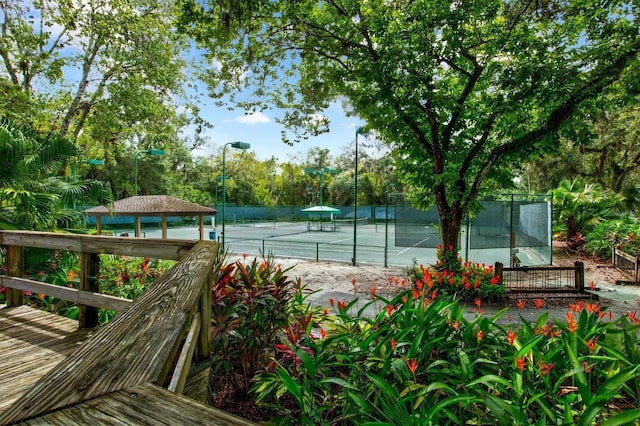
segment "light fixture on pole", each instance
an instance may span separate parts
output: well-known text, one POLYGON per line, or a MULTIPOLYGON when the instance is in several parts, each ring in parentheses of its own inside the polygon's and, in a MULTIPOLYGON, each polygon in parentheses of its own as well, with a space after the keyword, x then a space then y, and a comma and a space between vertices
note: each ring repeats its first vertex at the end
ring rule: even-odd
POLYGON ((73 164, 73 174, 72 172, 73 180, 74 184, 77 178, 77 171, 78 165, 79 163, 83 163, 88 164, 92 166, 100 166, 104 165, 104 161, 99 159, 89 159, 85 160, 81 160, 77 161, 73 164))
POLYGON ((358 192, 357 188, 358 180, 358 135, 362 135, 366 137, 371 135, 372 133, 366 130, 362 127, 356 127, 355 140, 355 150, 354 173, 354 206, 353 229, 353 248, 352 265, 355 266, 356 264, 357 232, 357 204, 358 192))
POLYGON ((226 193, 226 185, 225 187, 226 177, 225 175, 226 171, 226 164, 225 157, 226 147, 230 146, 237 149, 245 150, 249 149, 251 145, 249 143, 238 141, 234 142, 228 142, 223 146, 222 169, 222 229, 221 233, 222 235, 222 250, 226 249, 225 248, 225 215, 226 193))
POLYGON ((325 167, 321 169, 314 169, 308 168, 303 170, 305 173, 313 175, 319 175, 319 206, 323 206, 323 200, 322 181, 324 173, 336 174, 337 170, 325 167))
POLYGON ((138 155, 143 154, 156 155, 161 156, 165 154, 165 150, 155 149, 150 149, 146 150, 141 150, 136 152, 134 156, 134 195, 137 196, 138 192, 138 155))

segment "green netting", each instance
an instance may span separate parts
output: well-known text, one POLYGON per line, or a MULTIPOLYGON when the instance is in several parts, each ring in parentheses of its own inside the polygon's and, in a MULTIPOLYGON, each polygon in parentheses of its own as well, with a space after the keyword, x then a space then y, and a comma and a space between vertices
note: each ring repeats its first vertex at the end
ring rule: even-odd
MULTIPOLYGON (((467 219, 458 246, 462 254, 466 253, 468 258, 469 251, 493 249, 509 251, 513 263, 528 265, 547 264, 551 263, 551 201, 549 196, 511 195, 505 200, 491 200, 481 201, 481 210, 471 218, 467 219)), ((408 201, 396 201, 395 210, 396 229, 395 236, 395 246, 414 247, 437 248, 441 241, 438 231, 440 223, 436 207, 432 207, 425 211, 412 207, 408 201)))

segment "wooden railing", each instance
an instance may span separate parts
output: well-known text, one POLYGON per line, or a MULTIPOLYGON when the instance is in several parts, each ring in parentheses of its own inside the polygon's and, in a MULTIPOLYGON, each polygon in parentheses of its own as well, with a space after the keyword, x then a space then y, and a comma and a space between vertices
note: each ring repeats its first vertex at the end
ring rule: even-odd
POLYGON ((576 292, 581 293, 585 291, 585 285, 584 264, 576 261, 573 267, 548 266, 536 267, 505 267, 500 263, 495 263, 495 274, 501 277, 501 281, 507 291, 516 292, 576 292))
POLYGON ((640 256, 633 256, 626 253, 614 245, 612 251, 612 259, 613 267, 626 275, 630 278, 636 283, 639 281, 640 269, 640 256))
POLYGON ((23 290, 64 297, 81 305, 84 317, 81 326, 90 326, 95 320, 93 310, 97 307, 117 308, 121 311, 114 320, 102 327, 77 351, 55 367, 27 393, 1 415, 0 424, 10 424, 116 391, 146 383, 162 385, 181 394, 191 362, 208 358, 210 351, 210 317, 212 272, 219 245, 210 241, 165 240, 73 235, 23 231, 0 231, 0 243, 7 247, 7 276, 0 277, 0 286, 9 287, 7 305, 12 306, 20 303, 23 290), (176 264, 164 274, 145 292, 133 302, 123 302, 96 292, 98 266, 97 253, 178 260, 176 264), (22 247, 39 247, 80 252, 82 267, 80 290, 67 289, 22 278, 22 247))

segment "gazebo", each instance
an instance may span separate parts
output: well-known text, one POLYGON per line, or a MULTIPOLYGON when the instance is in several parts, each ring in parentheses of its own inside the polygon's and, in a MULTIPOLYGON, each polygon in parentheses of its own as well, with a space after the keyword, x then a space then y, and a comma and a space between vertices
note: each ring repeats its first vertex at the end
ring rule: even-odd
POLYGON ((149 195, 147 196, 135 196, 115 201, 111 209, 105 206, 99 206, 88 209, 83 212, 88 216, 96 216, 96 223, 97 233, 101 235, 102 227, 101 217, 106 216, 131 216, 135 217, 135 227, 136 237, 141 234, 141 216, 161 217, 162 235, 163 240, 167 238, 167 217, 172 216, 195 216, 199 218, 199 229, 200 239, 205 239, 204 222, 204 217, 217 214, 217 210, 189 202, 165 195, 149 195))

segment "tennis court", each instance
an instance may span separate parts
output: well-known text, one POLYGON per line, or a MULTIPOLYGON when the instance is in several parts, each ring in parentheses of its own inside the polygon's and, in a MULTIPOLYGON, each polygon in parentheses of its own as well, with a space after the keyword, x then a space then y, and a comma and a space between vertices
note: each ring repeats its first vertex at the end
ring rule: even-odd
MULTIPOLYGON (((294 258, 352 263, 354 251, 354 228, 351 220, 324 222, 321 231, 318 223, 308 222, 275 222, 229 223, 225 225, 225 242, 230 252, 240 254, 245 253, 252 256, 271 253, 280 258, 294 258)), ((426 238, 434 241, 418 241, 415 245, 407 247, 395 246, 395 225, 389 222, 387 227, 384 223, 371 224, 362 222, 357 224, 356 235, 356 263, 405 267, 411 265, 415 262, 419 264, 431 264, 436 262, 436 248, 425 248, 425 245, 437 247, 439 240, 437 232, 428 232, 426 238)), ((471 261, 489 264, 500 262, 509 266, 510 258, 510 248, 468 249, 464 246, 465 238, 461 238, 462 246, 461 253, 471 261)), ((175 227, 168 229, 168 238, 183 239, 199 239, 198 227, 175 227)), ((160 228, 145 228, 142 236, 149 238, 161 238, 160 228)), ((215 238, 220 241, 221 226, 214 228, 210 226, 205 229, 207 237, 214 237, 210 232, 215 232, 215 238)), ((115 232, 132 232, 124 229, 115 232)))

